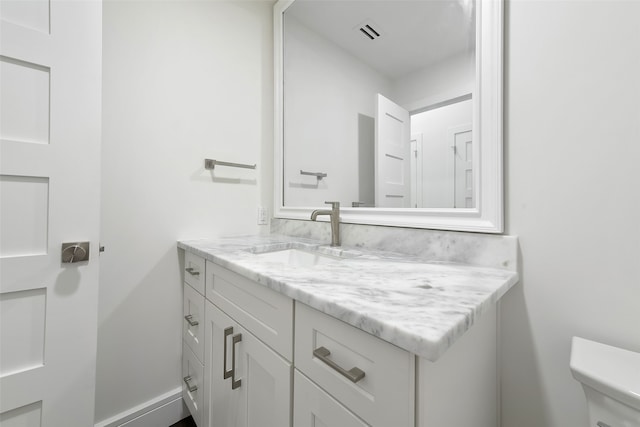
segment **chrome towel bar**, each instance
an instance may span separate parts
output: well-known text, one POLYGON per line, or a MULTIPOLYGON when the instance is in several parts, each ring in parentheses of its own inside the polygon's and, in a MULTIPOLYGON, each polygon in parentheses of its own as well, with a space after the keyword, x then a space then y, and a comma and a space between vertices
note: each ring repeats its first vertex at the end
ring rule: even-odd
POLYGON ((237 163, 225 162, 212 159, 205 159, 205 169, 209 170, 213 170, 214 169, 216 165, 232 167, 251 169, 256 169, 257 164, 250 165, 237 163))
POLYGON ((315 176, 318 180, 320 180, 325 177, 327 177, 327 173, 317 172, 311 172, 300 170, 300 174, 303 175, 315 176))

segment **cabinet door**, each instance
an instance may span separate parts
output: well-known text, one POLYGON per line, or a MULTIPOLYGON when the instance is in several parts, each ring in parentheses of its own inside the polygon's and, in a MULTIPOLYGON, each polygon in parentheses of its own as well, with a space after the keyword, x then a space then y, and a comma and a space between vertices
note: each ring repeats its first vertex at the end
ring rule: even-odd
POLYGON ((290 426, 291 388, 291 364, 284 359, 207 300, 206 304, 205 375, 205 417, 210 427, 241 427, 290 426), (225 372, 230 373, 233 369, 233 374, 225 378, 225 372))
POLYGON ((366 427, 368 425, 303 375, 299 371, 295 370, 294 401, 294 427, 366 427))

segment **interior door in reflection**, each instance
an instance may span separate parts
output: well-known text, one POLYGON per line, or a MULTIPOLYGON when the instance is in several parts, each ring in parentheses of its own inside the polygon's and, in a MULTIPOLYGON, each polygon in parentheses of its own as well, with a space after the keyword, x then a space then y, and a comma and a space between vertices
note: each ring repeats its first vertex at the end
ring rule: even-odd
POLYGON ((375 173, 376 189, 376 207, 410 208, 410 125, 409 112, 378 93, 377 98, 377 107, 375 149, 376 164, 375 173))

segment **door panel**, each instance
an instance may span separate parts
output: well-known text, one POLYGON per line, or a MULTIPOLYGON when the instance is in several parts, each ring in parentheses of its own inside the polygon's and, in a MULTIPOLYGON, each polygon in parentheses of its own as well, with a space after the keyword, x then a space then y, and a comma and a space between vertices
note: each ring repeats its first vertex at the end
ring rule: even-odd
POLYGON ((29 370, 43 366, 44 362, 45 307, 46 303, 46 288, 0 293, 0 328, 2 339, 2 346, 0 350, 0 375, 5 376, 29 370))
POLYGON ((42 402, 40 401, 27 405, 8 411, 7 411, 0 415, 0 424, 4 427, 37 427, 41 426, 42 406, 42 402))
POLYGON ((0 175, 0 227, 2 238, 0 246, 0 256, 4 257, 47 254, 48 221, 49 178, 38 177, 0 175))
POLYGON ((49 144, 49 116, 50 68, 6 57, 1 57, 0 66, 2 101, 2 111, 0 127, 0 137, 4 140, 49 144))
POLYGON ((93 425, 95 376, 98 267, 100 132, 101 26, 101 3, 68 1, 22 1, 2 0, 0 7, 0 215, 1 240, 0 245, 0 351, 0 418, 2 425, 84 426, 93 425), (90 261, 72 264, 61 264, 61 243, 90 241, 90 261))
POLYGON ((0 4, 0 17, 7 22, 11 22, 32 30, 47 34, 50 32, 50 0, 32 0, 28 1, 10 0, 3 0, 0 4))

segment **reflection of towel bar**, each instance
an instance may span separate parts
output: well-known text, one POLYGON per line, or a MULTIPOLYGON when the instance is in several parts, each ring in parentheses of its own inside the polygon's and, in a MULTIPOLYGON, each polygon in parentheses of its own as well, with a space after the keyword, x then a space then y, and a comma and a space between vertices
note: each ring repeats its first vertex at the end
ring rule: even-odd
POLYGON ((219 161, 211 159, 205 159, 205 169, 212 170, 214 169, 216 165, 233 167, 251 169, 255 169, 257 165, 257 164, 250 165, 244 164, 234 163, 219 161))
POLYGON ((325 177, 327 177, 327 173, 315 172, 311 172, 300 170, 300 174, 305 175, 314 176, 319 180, 320 180, 325 177))
POLYGON ((395 156, 387 153, 385 153, 385 156, 396 160, 405 160, 401 157, 395 156))

